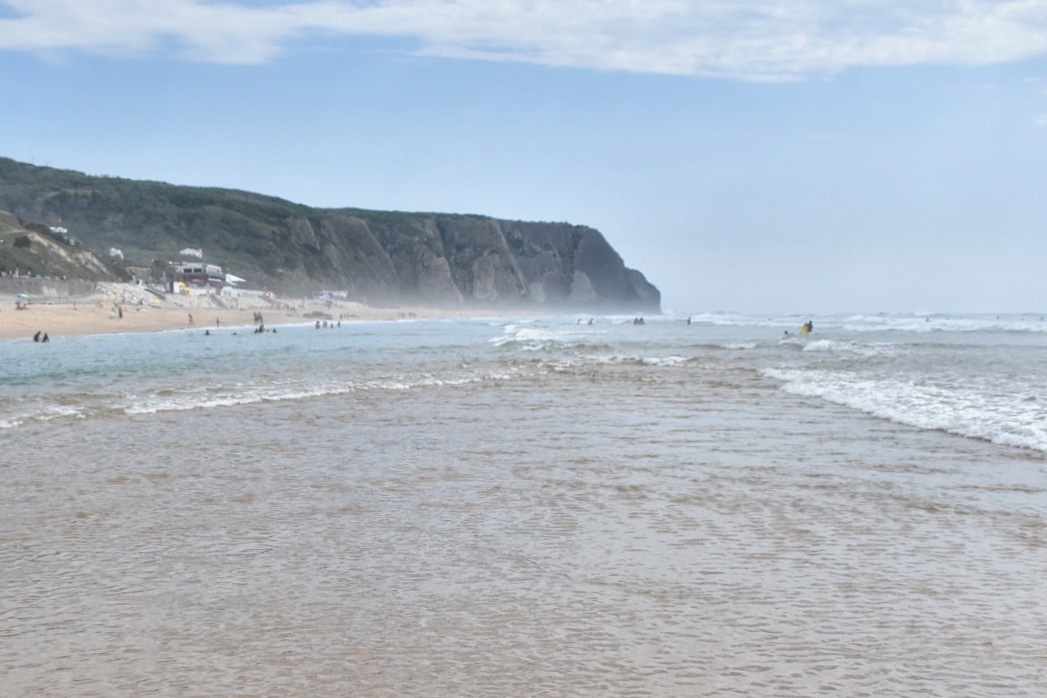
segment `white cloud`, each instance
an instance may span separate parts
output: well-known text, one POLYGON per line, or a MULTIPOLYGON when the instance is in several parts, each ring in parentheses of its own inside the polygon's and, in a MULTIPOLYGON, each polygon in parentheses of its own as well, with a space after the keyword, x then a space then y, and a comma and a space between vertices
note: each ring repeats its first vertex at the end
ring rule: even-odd
POLYGON ((1047 54, 1047 0, 662 0, 226 0, 0 0, 0 49, 43 52, 70 51, 145 54, 175 50, 195 60, 236 63, 258 63, 272 60, 297 40, 311 35, 403 37, 417 41, 417 51, 425 55, 524 62, 591 69, 774 80, 833 73, 850 67, 925 64, 977 64, 1012 61, 1047 54))

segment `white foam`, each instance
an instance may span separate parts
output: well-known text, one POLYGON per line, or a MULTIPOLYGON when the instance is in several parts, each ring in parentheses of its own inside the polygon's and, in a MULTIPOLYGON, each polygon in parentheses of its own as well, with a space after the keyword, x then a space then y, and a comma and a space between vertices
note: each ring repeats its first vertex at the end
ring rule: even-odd
POLYGON ((803 351, 851 354, 868 357, 898 354, 902 349, 897 345, 882 343, 869 343, 852 340, 843 340, 826 338, 806 341, 803 346, 803 351))
POLYGON ((48 422, 66 419, 85 419, 84 407, 62 406, 55 405, 38 410, 31 410, 19 415, 10 415, 0 420, 0 430, 17 428, 29 422, 48 422))
POLYGON ((791 315, 769 316, 727 312, 704 312, 690 315, 692 324, 722 327, 778 328, 790 332, 798 332, 803 323, 809 320, 813 321, 816 333, 832 332, 857 333, 882 332, 907 332, 920 333, 943 332, 977 332, 981 331, 1002 332, 1047 333, 1047 316, 1034 313, 1021 314, 979 315, 920 313, 819 315, 791 315))
POLYGON ((642 364, 653 366, 674 366, 679 365, 689 360, 686 356, 675 356, 655 357, 647 357, 642 359, 642 364))
POLYGON ((358 392, 377 391, 404 391, 424 387, 451 387, 479 382, 504 380, 507 373, 486 373, 451 377, 442 377, 422 375, 412 377, 402 376, 369 380, 347 384, 321 384, 306 387, 296 383, 273 383, 262 386, 247 386, 219 395, 204 396, 186 393, 161 396, 149 395, 133 399, 117 408, 129 415, 139 415, 247 405, 269 402, 280 402, 350 394, 358 392))
POLYGON ((923 429, 938 430, 1006 445, 1022 447, 1047 452, 1047 412, 1036 400, 1016 399, 1013 393, 1006 391, 996 393, 984 392, 974 385, 944 385, 922 384, 890 378, 860 376, 853 373, 815 370, 767 369, 764 374, 783 382, 783 389, 790 393, 821 398, 889 420, 923 429))
POLYGON ((502 335, 491 338, 490 343, 497 347, 512 347, 525 351, 542 351, 565 346, 574 346, 590 342, 595 338, 601 338, 606 335, 606 330, 600 329, 596 326, 584 325, 557 326, 535 325, 522 326, 511 324, 504 326, 502 335))

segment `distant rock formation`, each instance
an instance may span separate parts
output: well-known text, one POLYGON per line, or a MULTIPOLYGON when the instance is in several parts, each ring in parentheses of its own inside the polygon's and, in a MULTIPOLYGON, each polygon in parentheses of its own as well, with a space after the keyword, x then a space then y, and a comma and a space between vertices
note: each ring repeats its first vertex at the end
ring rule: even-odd
POLYGON ((320 253, 326 265, 322 277, 357 297, 365 297, 372 302, 392 302, 405 299, 420 300, 439 305, 536 305, 658 310, 661 294, 640 272, 626 268, 620 256, 595 229, 574 225, 504 221, 479 216, 399 214, 398 226, 407 223, 410 230, 398 231, 367 219, 364 215, 332 214, 321 219, 317 227, 304 218, 289 219, 287 225, 297 243, 320 253))
POLYGON ((118 248, 138 265, 149 267, 155 260, 174 259, 184 248, 205 249, 208 260, 247 280, 248 285, 294 294, 323 289, 347 291, 349 298, 375 304, 417 303, 426 305, 484 307, 547 307, 551 309, 604 309, 608 311, 658 311, 661 293, 638 271, 628 268, 599 231, 585 226, 501 220, 478 215, 370 211, 358 209, 318 209, 243 191, 192 187, 86 175, 76 172, 31 166, 0 157, 0 206, 27 220, 63 222, 76 236, 95 249, 118 248))

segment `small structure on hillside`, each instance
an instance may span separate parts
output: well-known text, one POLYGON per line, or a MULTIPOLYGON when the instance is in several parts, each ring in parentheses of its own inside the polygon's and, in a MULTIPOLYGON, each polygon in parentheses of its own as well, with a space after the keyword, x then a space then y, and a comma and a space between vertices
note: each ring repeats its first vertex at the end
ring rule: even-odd
POLYGON ((48 227, 52 237, 61 243, 68 246, 75 247, 80 246, 80 242, 75 238, 69 234, 68 230, 60 225, 48 227))

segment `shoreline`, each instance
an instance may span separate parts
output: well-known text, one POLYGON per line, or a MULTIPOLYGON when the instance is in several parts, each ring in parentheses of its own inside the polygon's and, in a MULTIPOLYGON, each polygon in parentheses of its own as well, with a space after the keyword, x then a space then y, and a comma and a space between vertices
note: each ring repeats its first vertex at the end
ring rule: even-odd
POLYGON ((271 304, 254 303, 236 308, 218 307, 206 297, 177 297, 165 303, 145 304, 118 304, 106 298, 90 297, 60 303, 36 302, 23 309, 16 309, 13 304, 3 303, 0 307, 0 339, 32 338, 38 332, 47 334, 50 340, 69 335, 108 334, 230 327, 257 327, 256 314, 261 312, 265 325, 304 324, 317 321, 341 322, 488 317, 501 314, 490 311, 413 307, 391 308, 376 308, 353 302, 336 302, 329 306, 325 302, 299 299, 281 302, 275 307, 271 304))

